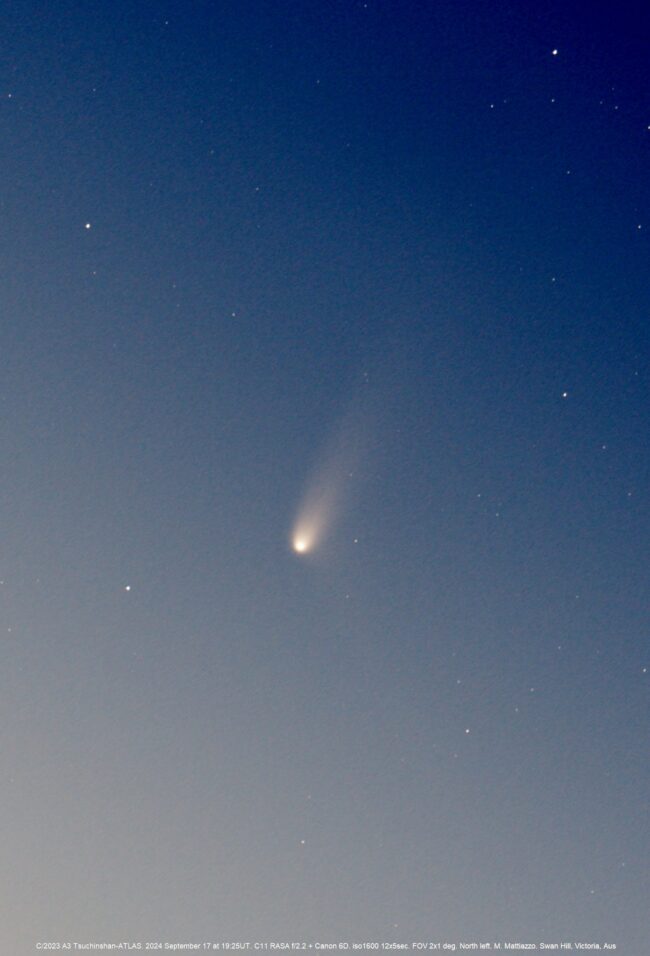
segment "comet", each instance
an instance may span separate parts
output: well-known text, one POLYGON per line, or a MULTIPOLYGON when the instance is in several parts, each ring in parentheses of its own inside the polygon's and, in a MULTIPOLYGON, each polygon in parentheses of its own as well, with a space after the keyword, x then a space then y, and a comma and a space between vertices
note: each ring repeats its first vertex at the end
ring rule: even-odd
POLYGON ((367 434, 367 424, 362 403, 357 401, 351 407, 328 442, 316 463, 299 507, 290 536, 291 546, 295 554, 306 555, 318 549, 329 537, 351 496, 352 479, 356 476, 356 469, 367 434))

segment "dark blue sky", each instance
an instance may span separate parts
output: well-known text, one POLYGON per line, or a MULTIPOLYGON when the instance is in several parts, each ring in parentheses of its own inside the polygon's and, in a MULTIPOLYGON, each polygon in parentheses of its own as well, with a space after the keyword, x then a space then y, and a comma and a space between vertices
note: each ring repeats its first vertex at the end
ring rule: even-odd
POLYGON ((615 942, 621 956, 641 956, 647 943, 648 643, 648 354, 650 195, 650 46, 642 9, 623 4, 358 2, 116 3, 10 4, 0 14, 0 381, 2 457, 1 655, 6 906, 0 944, 18 956, 49 940, 490 940, 615 942), (301 534, 310 536, 306 554, 291 548, 301 534))

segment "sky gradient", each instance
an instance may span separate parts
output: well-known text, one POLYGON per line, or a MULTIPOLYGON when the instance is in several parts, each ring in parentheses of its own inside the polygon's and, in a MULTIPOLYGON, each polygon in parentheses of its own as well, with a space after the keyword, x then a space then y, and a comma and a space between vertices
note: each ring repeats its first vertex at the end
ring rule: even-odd
POLYGON ((22 956, 47 940, 490 940, 615 942, 619 956, 643 956, 648 946, 648 621, 650 45, 640 9, 625 4, 327 1, 18 3, 0 11, 0 392, 1 408, 0 698, 2 737, 2 954, 22 956), (304 504, 320 521, 304 554, 291 547, 304 504))

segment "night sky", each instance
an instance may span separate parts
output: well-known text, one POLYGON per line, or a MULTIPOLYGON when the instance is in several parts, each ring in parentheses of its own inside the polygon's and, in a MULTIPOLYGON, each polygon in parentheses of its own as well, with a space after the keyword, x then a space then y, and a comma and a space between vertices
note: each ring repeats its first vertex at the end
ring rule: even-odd
POLYGON ((414 0, 276 0, 17 3, 0 10, 0 390, 1 434, 0 667, 3 955, 24 956, 40 941, 198 940, 614 942, 619 956, 648 953, 648 691, 650 190, 650 42, 640 5, 414 0))

